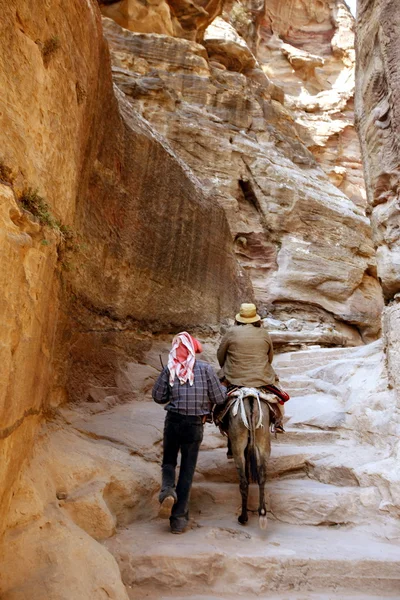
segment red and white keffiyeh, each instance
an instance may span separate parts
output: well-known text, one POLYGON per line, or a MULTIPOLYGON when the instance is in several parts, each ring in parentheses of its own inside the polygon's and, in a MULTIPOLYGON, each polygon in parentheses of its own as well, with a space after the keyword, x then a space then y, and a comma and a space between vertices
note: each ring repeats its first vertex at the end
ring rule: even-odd
POLYGON ((195 362, 195 354, 203 351, 199 341, 186 332, 181 332, 175 336, 172 342, 172 348, 169 354, 168 363, 168 367, 170 375, 169 382, 172 388, 176 375, 182 385, 188 381, 191 387, 194 381, 194 377, 193 370, 195 362))

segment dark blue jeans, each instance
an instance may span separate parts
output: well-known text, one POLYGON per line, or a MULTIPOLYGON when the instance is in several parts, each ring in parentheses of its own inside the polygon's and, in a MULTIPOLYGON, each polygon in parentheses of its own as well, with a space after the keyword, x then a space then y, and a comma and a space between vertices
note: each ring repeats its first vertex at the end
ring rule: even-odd
POLYGON ((198 456, 199 449, 203 438, 203 423, 201 417, 189 416, 171 412, 167 412, 164 428, 162 472, 162 493, 168 490, 176 490, 177 500, 172 509, 170 519, 171 525, 181 523, 189 520, 189 504, 190 492, 198 456), (181 454, 181 461, 178 482, 175 489, 175 474, 179 450, 181 454))

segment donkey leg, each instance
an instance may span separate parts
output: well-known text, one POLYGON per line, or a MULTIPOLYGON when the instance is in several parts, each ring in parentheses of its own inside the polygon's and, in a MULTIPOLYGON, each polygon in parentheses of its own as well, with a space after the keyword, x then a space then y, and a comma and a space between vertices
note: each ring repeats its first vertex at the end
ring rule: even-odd
POLYGON ((271 445, 269 429, 269 415, 268 411, 264 411, 263 418, 263 427, 257 430, 256 439, 257 439, 258 455, 258 474, 259 496, 259 506, 258 510, 259 518, 259 525, 261 529, 266 529, 268 524, 267 509, 265 499, 265 492, 267 477, 267 465, 271 450, 271 445))
POLYGON ((266 465, 264 460, 259 469, 259 482, 258 480, 259 488, 259 506, 258 510, 259 518, 259 525, 261 529, 266 529, 268 522, 266 505, 265 500, 266 473, 266 465))
POLYGON ((232 443, 232 450, 236 468, 239 476, 239 485, 242 501, 242 508, 241 513, 238 519, 241 524, 247 523, 248 519, 247 505, 249 485, 246 475, 245 448, 247 441, 247 430, 245 430, 245 435, 237 435, 231 437, 232 443))
POLYGON ((240 466, 236 465, 238 470, 239 476, 239 483, 240 491, 242 499, 242 506, 241 513, 238 518, 239 523, 243 525, 247 524, 248 518, 248 513, 247 506, 248 498, 249 484, 246 476, 245 461, 243 456, 240 466))

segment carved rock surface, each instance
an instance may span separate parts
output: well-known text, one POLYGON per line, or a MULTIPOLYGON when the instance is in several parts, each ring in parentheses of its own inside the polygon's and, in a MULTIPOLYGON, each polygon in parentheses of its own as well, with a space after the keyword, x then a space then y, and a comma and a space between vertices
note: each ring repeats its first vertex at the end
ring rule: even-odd
POLYGON ((357 82, 356 95, 357 119, 363 156, 367 191, 371 213, 371 219, 377 251, 378 274, 386 297, 391 300, 400 290, 400 230, 399 225, 400 213, 399 204, 400 182, 400 151, 399 144, 400 118, 398 112, 398 101, 400 92, 399 49, 396 42, 400 24, 398 6, 394 3, 383 1, 368 2, 360 0, 358 9, 357 32, 357 82))
MULTIPOLYGON (((239 261, 249 275, 260 309, 286 319, 297 315, 304 324, 322 322, 345 337, 350 344, 361 343, 360 331, 364 340, 374 339, 379 331, 382 302, 380 287, 375 277, 375 261, 369 222, 362 207, 355 204, 330 182, 300 138, 292 113, 276 100, 276 87, 258 65, 241 73, 231 70, 232 64, 222 56, 216 61, 214 53, 218 28, 212 29, 213 43, 209 62, 201 45, 165 36, 132 33, 105 18, 104 26, 112 53, 114 80, 132 105, 166 137, 173 148, 191 167, 213 199, 225 209, 239 261), (295 312, 286 317, 289 307, 295 312)), ((243 40, 231 51, 225 47, 226 56, 231 55, 234 62, 238 46, 243 49, 243 40)), ((220 41, 223 47, 226 34, 222 31, 220 41)))
POLYGON ((58 283, 54 278, 54 272, 57 261, 56 243, 57 235, 52 231, 44 233, 39 224, 17 204, 15 195, 11 187, 0 184, 0 305, 1 309, 0 330, 0 441, 2 456, 0 467, 0 515, 3 522, 7 511, 13 482, 25 457, 37 427, 53 371, 50 361, 57 317, 57 304, 58 283))

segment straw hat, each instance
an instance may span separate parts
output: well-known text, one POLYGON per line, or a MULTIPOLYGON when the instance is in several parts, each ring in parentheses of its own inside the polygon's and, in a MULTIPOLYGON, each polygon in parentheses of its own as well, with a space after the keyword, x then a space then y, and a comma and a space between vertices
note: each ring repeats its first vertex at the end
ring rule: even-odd
POLYGON ((237 322, 244 323, 253 323, 262 319, 257 313, 256 306, 251 303, 243 303, 240 307, 240 311, 235 318, 237 322))

